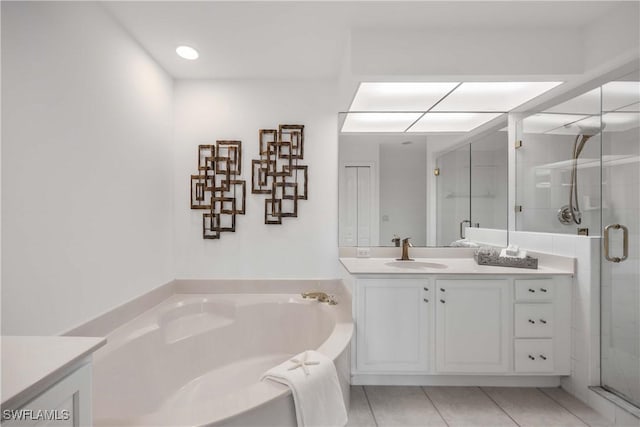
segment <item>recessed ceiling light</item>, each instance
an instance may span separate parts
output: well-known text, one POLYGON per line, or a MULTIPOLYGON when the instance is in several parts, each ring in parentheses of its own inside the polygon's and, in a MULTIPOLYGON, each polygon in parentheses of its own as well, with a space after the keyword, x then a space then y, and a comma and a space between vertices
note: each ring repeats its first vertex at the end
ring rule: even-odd
POLYGON ((181 57, 188 60, 194 60, 198 58, 199 54, 197 50, 192 47, 184 45, 176 47, 176 53, 181 57))
POLYGON ((430 112, 425 114, 422 118, 409 129, 408 132, 467 132, 502 115, 502 113, 434 113, 430 112))
POLYGON ((349 111, 401 111, 408 112, 419 111, 423 112, 428 110, 439 100, 456 87, 459 83, 444 82, 364 82, 360 84, 349 111))
POLYGON ((414 122, 421 116, 421 113, 347 113, 344 123, 342 127, 342 132, 346 133, 355 132, 404 132, 414 122))
POLYGON ((559 85, 562 82, 464 82, 433 109, 435 111, 467 112, 471 111, 484 112, 507 112, 559 85))

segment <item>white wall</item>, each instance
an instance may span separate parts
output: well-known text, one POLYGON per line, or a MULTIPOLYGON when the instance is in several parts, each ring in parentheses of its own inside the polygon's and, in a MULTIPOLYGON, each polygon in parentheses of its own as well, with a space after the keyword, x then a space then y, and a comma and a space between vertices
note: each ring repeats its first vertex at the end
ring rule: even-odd
POLYGON ((2 334, 55 334, 72 327, 172 279, 171 141, 172 81, 126 33, 98 6, 92 3, 2 2, 2 230, 2 334))
POLYGON ((175 195, 176 271, 177 278, 267 278, 280 277, 315 278, 338 277, 337 189, 337 131, 336 82, 314 81, 180 81, 175 84, 175 140, 176 144, 174 186, 175 195), (249 190, 251 179, 251 159, 258 159, 258 130, 277 128, 278 124, 305 124, 305 143, 303 164, 309 165, 308 199, 298 203, 298 218, 285 218, 282 225, 264 225, 264 195, 247 194, 246 215, 237 216, 235 233, 223 233, 220 240, 202 240, 202 213, 190 209, 189 178, 196 170, 197 144, 211 143, 218 139, 240 139, 243 144, 243 177, 249 190))

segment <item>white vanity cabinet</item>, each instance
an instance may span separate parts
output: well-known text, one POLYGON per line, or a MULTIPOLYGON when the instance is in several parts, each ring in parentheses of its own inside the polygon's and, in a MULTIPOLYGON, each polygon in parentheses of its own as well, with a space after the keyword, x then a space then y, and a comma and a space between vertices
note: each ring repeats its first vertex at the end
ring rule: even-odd
POLYGON ((437 297, 435 326, 436 330, 436 371, 444 373, 504 373, 509 369, 509 321, 512 303, 508 280, 446 280, 435 280, 437 297))
POLYGON ((428 280, 405 279, 364 279, 359 281, 356 303, 357 343, 357 368, 361 371, 386 372, 420 372, 429 369, 430 316, 433 303, 431 295, 432 291, 428 280))
POLYGON ((557 385, 560 375, 570 375, 570 333, 572 278, 567 275, 541 277, 532 275, 494 276, 470 275, 388 275, 356 277, 354 284, 354 316, 356 323, 355 346, 353 350, 353 384, 423 385, 436 384, 465 385, 523 385, 546 386, 557 385), (485 376, 486 380, 479 380, 478 374, 485 376))

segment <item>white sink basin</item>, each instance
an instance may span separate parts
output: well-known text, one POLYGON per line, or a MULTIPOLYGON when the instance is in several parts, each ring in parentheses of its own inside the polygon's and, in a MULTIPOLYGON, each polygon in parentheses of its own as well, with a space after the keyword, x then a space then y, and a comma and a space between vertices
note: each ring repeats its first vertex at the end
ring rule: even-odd
POLYGON ((439 263, 430 262, 412 261, 392 261, 384 263, 387 266, 406 269, 415 269, 419 270, 424 269, 443 269, 447 268, 447 265, 439 263))

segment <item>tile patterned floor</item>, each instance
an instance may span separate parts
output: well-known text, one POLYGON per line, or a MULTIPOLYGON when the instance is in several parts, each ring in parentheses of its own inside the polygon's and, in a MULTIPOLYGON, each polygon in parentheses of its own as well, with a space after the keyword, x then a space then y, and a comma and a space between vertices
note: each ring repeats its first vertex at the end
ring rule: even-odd
POLYGON ((491 427, 511 426, 534 427, 569 427, 578 426, 603 427, 613 425, 586 405, 559 388, 514 388, 492 387, 415 387, 393 386, 352 386, 348 426, 353 427, 388 426, 401 427, 405 426, 464 427, 480 426, 491 427))

